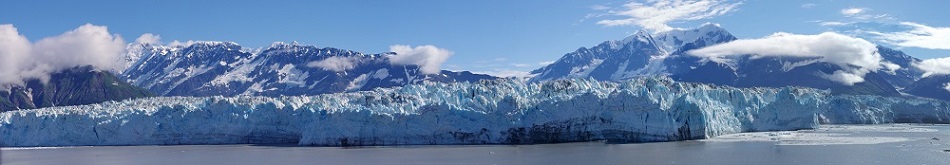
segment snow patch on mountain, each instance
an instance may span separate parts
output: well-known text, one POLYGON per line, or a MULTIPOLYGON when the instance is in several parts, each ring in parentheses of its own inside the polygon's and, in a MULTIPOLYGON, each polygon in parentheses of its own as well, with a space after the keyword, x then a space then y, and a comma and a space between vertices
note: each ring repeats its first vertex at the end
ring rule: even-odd
POLYGON ((590 73, 591 72, 601 64, 605 61, 602 59, 593 59, 590 64, 582 66, 575 67, 571 69, 571 73, 569 77, 572 78, 578 78, 587 77, 590 73))
POLYGON ((292 64, 286 64, 288 65, 284 65, 281 69, 277 70, 278 74, 278 83, 296 85, 300 87, 306 86, 306 80, 309 76, 309 72, 306 72, 296 69, 294 65, 292 64))
POLYGON ((793 61, 782 61, 782 70, 783 72, 787 72, 799 67, 810 65, 820 61, 817 59, 807 59, 809 60, 793 61))
POLYGON ((351 81, 345 90, 349 92, 354 91, 356 91, 362 88, 367 83, 369 76, 368 78, 367 74, 361 74, 351 81))
POLYGON ((373 77, 373 78, 378 79, 384 79, 388 77, 389 77, 389 70, 387 68, 383 68, 374 72, 373 77))
POLYGON ((262 62, 250 62, 249 63, 250 59, 242 59, 233 65, 234 68, 228 71, 221 75, 216 77, 211 81, 211 85, 216 86, 227 86, 231 82, 238 82, 240 83, 253 81, 253 79, 250 75, 262 62))
POLYGON ((189 66, 186 68, 176 68, 168 73, 165 77, 184 77, 182 78, 177 78, 178 80, 173 83, 172 82, 172 86, 177 86, 181 84, 185 81, 197 75, 202 74, 206 72, 212 68, 214 66, 206 66, 202 65, 202 66, 195 67, 197 66, 189 66))

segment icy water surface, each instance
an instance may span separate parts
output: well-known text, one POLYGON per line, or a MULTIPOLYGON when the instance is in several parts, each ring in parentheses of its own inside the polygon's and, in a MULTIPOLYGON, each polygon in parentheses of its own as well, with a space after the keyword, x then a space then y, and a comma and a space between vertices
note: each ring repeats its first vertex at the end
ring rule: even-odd
POLYGON ((571 143, 567 144, 454 146, 448 145, 426 146, 372 147, 341 148, 337 147, 308 147, 261 145, 200 145, 178 146, 125 146, 38 148, 3 148, 0 157, 3 165, 29 164, 945 164, 950 161, 950 125, 889 124, 885 125, 826 125, 816 130, 750 133, 728 135, 706 140, 636 144, 571 143))

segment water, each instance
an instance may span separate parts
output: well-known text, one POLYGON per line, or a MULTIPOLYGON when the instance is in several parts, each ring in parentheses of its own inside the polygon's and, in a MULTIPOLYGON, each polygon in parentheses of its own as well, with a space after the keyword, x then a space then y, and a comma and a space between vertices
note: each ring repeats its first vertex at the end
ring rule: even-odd
POLYGON ((371 147, 340 148, 336 147, 309 147, 262 145, 198 145, 176 146, 112 146, 90 147, 34 148, 3 148, 0 153, 1 162, 5 165, 28 164, 946 164, 950 159, 950 137, 950 125, 925 125, 890 124, 886 125, 829 125, 813 130, 736 134, 706 140, 636 144, 605 144, 596 142, 582 143, 531 145, 508 145, 454 146, 450 145, 426 146, 371 147))

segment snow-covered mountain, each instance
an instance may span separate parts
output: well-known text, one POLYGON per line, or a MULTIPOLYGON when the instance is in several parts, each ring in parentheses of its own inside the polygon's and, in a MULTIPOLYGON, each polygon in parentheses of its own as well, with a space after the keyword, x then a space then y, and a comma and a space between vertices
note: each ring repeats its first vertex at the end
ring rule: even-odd
POLYGON ((685 30, 675 30, 654 34, 641 31, 623 40, 604 42, 592 48, 581 48, 574 52, 569 53, 553 63, 531 72, 536 75, 531 81, 536 82, 574 78, 592 78, 597 80, 616 81, 643 76, 668 76, 678 81, 708 83, 741 87, 773 87, 798 86, 832 90, 835 94, 867 94, 887 96, 901 96, 898 91, 911 83, 921 76, 922 72, 911 65, 918 60, 899 51, 882 47, 878 47, 880 53, 886 62, 898 65, 902 68, 894 71, 883 69, 865 75, 865 81, 851 86, 829 80, 822 77, 843 69, 839 66, 812 58, 794 57, 752 57, 751 55, 732 57, 726 62, 713 61, 685 54, 687 51, 736 40, 728 31, 715 24, 706 24, 698 28, 685 30))
POLYGON ((892 71, 881 71, 885 74, 878 74, 880 75, 891 84, 899 89, 905 89, 909 86, 915 82, 919 80, 924 73, 924 71, 912 65, 921 62, 921 60, 912 56, 908 55, 901 51, 892 49, 882 46, 878 46, 878 52, 882 57, 886 61, 890 63, 895 64, 902 68, 892 71))
POLYGON ((653 70, 643 69, 652 59, 661 58, 666 54, 645 31, 641 31, 623 40, 615 41, 608 41, 591 48, 580 48, 574 52, 567 54, 553 63, 531 72, 537 75, 530 80, 535 81, 543 81, 567 78, 579 78, 590 77, 599 80, 616 80, 630 77, 628 74, 636 75, 641 72, 650 72, 653 70))
POLYGON ((666 75, 671 74, 669 64, 664 63, 665 59, 678 52, 683 48, 701 47, 736 40, 729 32, 715 24, 707 24, 699 28, 688 30, 674 30, 654 35, 642 30, 622 40, 604 42, 591 48, 580 48, 574 52, 569 53, 553 63, 530 72, 537 75, 530 80, 534 82, 568 78, 582 78, 589 77, 599 80, 605 80, 616 81, 641 76, 666 75))
POLYGON ((491 76, 462 72, 442 71, 438 74, 426 74, 420 71, 420 67, 416 65, 403 65, 391 64, 386 57, 395 53, 373 54, 366 54, 349 50, 333 48, 321 48, 293 43, 276 43, 265 49, 253 51, 232 42, 196 42, 189 45, 166 46, 143 44, 130 46, 128 59, 133 61, 128 69, 123 72, 122 76, 128 79, 130 83, 147 89, 163 96, 231 96, 242 95, 263 96, 308 95, 349 91, 369 90, 374 88, 399 86, 427 81, 445 82, 472 81, 496 78, 491 76))
POLYGON ((827 91, 793 87, 771 88, 737 88, 704 84, 675 82, 668 78, 638 78, 617 83, 579 79, 529 83, 517 80, 499 80, 470 83, 425 83, 367 91, 306 96, 264 97, 245 96, 237 97, 159 97, 81 106, 71 106, 15 111, 0 113, 0 146, 140 145, 167 144, 296 143, 302 145, 336 146, 426 144, 529 144, 605 140, 611 142, 648 142, 708 138, 737 132, 788 130, 815 128, 822 123, 849 124, 871 124, 896 122, 923 123, 950 123, 950 106, 947 102, 921 99, 858 95, 830 95, 827 91))
POLYGON ((28 109, 57 106, 79 105, 99 103, 112 100, 121 100, 151 96, 151 93, 144 89, 133 86, 127 83, 122 79, 118 78, 108 71, 103 71, 95 70, 90 66, 65 69, 51 74, 48 83, 38 79, 32 79, 27 81, 22 85, 15 85, 11 86, 7 89, 0 89, 0 112, 21 109, 28 109))

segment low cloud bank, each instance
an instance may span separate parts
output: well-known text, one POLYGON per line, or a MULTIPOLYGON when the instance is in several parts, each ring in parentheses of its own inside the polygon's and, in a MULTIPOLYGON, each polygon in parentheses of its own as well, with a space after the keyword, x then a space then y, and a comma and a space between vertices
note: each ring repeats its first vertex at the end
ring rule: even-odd
MULTIPOLYGON (((408 45, 392 45, 390 48, 390 52, 394 52, 395 54, 384 57, 393 65, 412 65, 419 66, 421 72, 425 74, 439 74, 441 71, 441 65, 450 57, 455 53, 451 51, 431 45, 425 45, 413 47, 408 45)), ((360 64, 361 57, 329 57, 323 60, 308 62, 307 67, 314 67, 332 71, 340 72, 355 68, 360 64)))
POLYGON ((831 63, 845 69, 821 76, 823 77, 847 85, 863 82, 865 74, 883 68, 894 69, 892 65, 882 64, 882 58, 876 51, 876 45, 863 39, 848 36, 832 32, 826 32, 816 35, 805 35, 786 33, 777 33, 760 39, 743 39, 686 52, 691 55, 710 59, 714 61, 721 61, 731 56, 751 55, 755 57, 767 57, 771 56, 784 57, 819 57, 819 61, 831 63))
POLYGON ((939 58, 923 60, 921 62, 914 64, 914 66, 924 71, 925 71, 923 77, 927 77, 933 75, 937 75, 950 74, 950 57, 947 57, 943 58, 939 58))
POLYGON ((22 85, 28 79, 38 79, 45 82, 49 79, 50 74, 57 71, 78 66, 90 66, 98 70, 118 71, 127 66, 124 57, 126 42, 119 35, 110 33, 107 27, 88 24, 83 25, 71 31, 66 32, 60 35, 41 39, 32 44, 25 36, 22 36, 12 24, 2 24, 0 28, 0 84, 4 89, 14 85, 22 85))
POLYGON ((425 45, 413 47, 406 45, 390 45, 390 51, 397 54, 388 57, 392 64, 403 65, 418 65, 422 73, 429 74, 437 74, 441 72, 441 65, 450 57, 454 54, 454 52, 431 45, 425 45))
POLYGON ((330 57, 323 60, 318 61, 314 61, 307 64, 308 67, 316 67, 324 69, 333 71, 340 72, 355 68, 358 63, 358 59, 349 57, 330 57))

